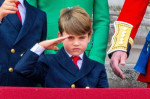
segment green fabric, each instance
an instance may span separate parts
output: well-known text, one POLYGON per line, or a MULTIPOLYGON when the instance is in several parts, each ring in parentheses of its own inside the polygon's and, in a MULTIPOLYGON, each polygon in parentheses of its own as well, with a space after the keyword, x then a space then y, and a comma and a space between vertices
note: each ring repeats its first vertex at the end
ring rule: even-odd
MULTIPOLYGON (((108 0, 27 0, 30 4, 46 12, 47 14, 47 24, 48 30, 47 35, 47 39, 50 39, 57 38, 58 28, 58 20, 60 13, 61 9, 68 7, 79 6, 85 9, 93 20, 93 34, 91 38, 91 42, 88 45, 87 50, 86 48, 86 53, 89 57, 90 58, 103 64, 104 64, 105 60, 107 44, 108 40, 109 28, 109 24, 110 20, 109 17, 109 13, 108 0)), ((56 53, 56 51, 50 50, 46 50, 45 53, 49 53, 52 54, 56 53)), ((62 45, 63 44, 58 44, 59 49, 62 45)))

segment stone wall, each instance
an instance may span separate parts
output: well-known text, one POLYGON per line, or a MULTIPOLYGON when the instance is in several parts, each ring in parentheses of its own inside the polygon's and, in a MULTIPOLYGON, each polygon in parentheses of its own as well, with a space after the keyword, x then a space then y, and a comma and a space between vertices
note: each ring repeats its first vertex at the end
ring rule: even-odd
MULTIPOLYGON (((145 41, 145 38, 150 29, 150 7, 148 7, 146 13, 142 22, 140 26, 137 34, 134 41, 134 45, 130 53, 130 55, 127 61, 125 66, 120 66, 123 71, 126 78, 123 80, 117 77, 112 71, 109 65, 109 59, 110 58, 106 57, 106 66, 108 78, 110 87, 113 88, 125 88, 142 87, 146 87, 146 84, 140 82, 136 80, 139 74, 139 73, 134 70, 133 69, 136 63, 142 48, 145 41)), ((109 9, 110 17, 111 21, 110 26, 109 40, 108 47, 109 49, 109 44, 112 36, 113 34, 114 29, 113 22, 116 21, 122 7, 124 2, 124 0, 108 0, 109 4, 109 9)))

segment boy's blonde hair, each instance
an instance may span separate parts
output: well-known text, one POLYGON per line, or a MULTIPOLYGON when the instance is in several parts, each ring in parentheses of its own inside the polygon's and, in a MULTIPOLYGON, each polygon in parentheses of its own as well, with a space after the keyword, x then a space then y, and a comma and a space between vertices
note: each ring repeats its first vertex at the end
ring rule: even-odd
POLYGON ((80 35, 87 34, 85 33, 91 34, 91 22, 90 17, 86 11, 80 7, 76 7, 78 6, 70 8, 69 7, 62 10, 61 9, 61 13, 59 19, 59 30, 61 34, 65 31, 68 34, 73 34, 80 35))

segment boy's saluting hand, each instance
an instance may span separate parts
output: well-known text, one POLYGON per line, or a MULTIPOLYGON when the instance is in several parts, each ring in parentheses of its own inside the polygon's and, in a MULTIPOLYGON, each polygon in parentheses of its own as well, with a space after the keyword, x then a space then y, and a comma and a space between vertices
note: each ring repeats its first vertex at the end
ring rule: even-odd
POLYGON ((0 20, 4 19, 3 18, 9 14, 13 14, 16 13, 17 9, 18 10, 16 6, 16 4, 17 0, 5 0, 1 6, 0 9, 0 20))
POLYGON ((66 36, 64 37, 60 37, 55 39, 47 40, 40 42, 39 45, 46 49, 53 50, 58 50, 58 47, 56 45, 58 44, 69 37, 70 36, 66 36))

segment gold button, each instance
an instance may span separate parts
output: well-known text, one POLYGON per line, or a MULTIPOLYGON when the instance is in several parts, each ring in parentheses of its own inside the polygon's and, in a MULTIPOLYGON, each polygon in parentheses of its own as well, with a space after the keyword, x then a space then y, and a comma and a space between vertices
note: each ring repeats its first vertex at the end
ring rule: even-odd
POLYGON ((75 88, 75 84, 73 84, 72 83, 71 88, 75 88))
POLYGON ((9 72, 13 72, 13 68, 10 67, 9 70, 9 72))
POLYGON ((87 86, 84 88, 88 89, 91 87, 87 86))
POLYGON ((120 41, 123 41, 124 39, 125 38, 120 38, 120 41))
POLYGON ((122 31, 122 34, 125 34, 126 32, 127 31, 122 31))
POLYGON ((11 49, 11 53, 15 53, 15 49, 11 49))
POLYGON ((124 27, 123 30, 127 30, 127 27, 124 27))
POLYGON ((123 44, 123 41, 120 41, 119 44, 123 44))
POLYGON ((121 37, 124 37, 125 35, 126 34, 121 34, 121 37))

